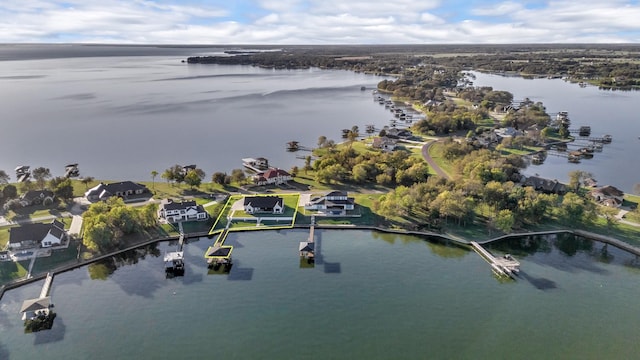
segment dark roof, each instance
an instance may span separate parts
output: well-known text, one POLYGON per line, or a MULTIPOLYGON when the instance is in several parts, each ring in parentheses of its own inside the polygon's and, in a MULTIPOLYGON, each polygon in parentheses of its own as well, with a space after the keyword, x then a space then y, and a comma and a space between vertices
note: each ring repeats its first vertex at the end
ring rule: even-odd
POLYGON ((624 192, 620 190, 613 186, 607 185, 596 190, 607 196, 612 196, 619 197, 624 196, 624 192))
POLYGON ((163 209, 168 210, 173 210, 184 209, 190 207, 197 207, 197 205, 195 201, 190 201, 176 202, 170 201, 168 202, 163 202, 161 206, 163 209))
POLYGON ((234 247, 230 246, 214 246, 209 248, 206 254, 206 257, 218 257, 222 258, 229 257, 234 247))
POLYGON ((112 183, 104 185, 104 189, 110 193, 113 194, 120 192, 120 193, 124 193, 128 191, 147 190, 146 186, 141 184, 130 181, 124 181, 122 182, 112 183))
POLYGON ((54 193, 52 191, 48 190, 31 190, 24 193, 21 197, 21 199, 29 202, 30 203, 34 201, 36 199, 43 199, 47 197, 51 197, 52 198, 54 197, 54 193))
POLYGON ((341 197, 345 197, 349 194, 346 193, 348 192, 342 191, 334 190, 336 191, 332 191, 325 195, 325 197, 336 197, 340 196, 341 197))
POLYGON ((9 242, 17 244, 27 241, 33 241, 38 242, 42 240, 47 234, 52 227, 51 224, 33 223, 35 224, 26 224, 16 227, 10 229, 10 235, 9 242))
POLYGON ((283 198, 276 196, 250 196, 244 198, 244 206, 250 205, 255 208, 263 208, 261 209, 274 208, 278 204, 283 207, 283 198))
POLYGON ((305 251, 310 252, 314 250, 314 243, 310 242, 300 242, 299 247, 299 251, 305 251))
POLYGON ((40 242, 49 232, 58 239, 62 239, 64 235, 64 224, 56 220, 51 223, 47 224, 40 223, 26 224, 16 227, 10 229, 10 236, 9 243, 20 243, 26 241, 33 241, 40 242))
POLYGON ((552 180, 539 177, 535 176, 530 176, 524 181, 524 186, 529 186, 534 187, 534 189, 552 193, 560 193, 566 191, 566 185, 563 184, 556 180, 552 180))

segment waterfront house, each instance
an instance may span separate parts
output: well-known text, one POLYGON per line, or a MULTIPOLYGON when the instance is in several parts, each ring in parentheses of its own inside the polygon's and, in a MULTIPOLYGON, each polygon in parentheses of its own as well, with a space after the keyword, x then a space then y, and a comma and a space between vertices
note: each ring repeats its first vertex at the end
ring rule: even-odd
POLYGON ((20 198, 20 204, 24 207, 45 204, 49 204, 53 203, 55 197, 53 192, 49 190, 30 190, 23 194, 20 198))
POLYGON ((25 224, 18 227, 11 228, 9 231, 9 248, 13 250, 33 248, 39 245, 42 247, 50 247, 55 245, 59 245, 67 238, 67 234, 64 228, 64 224, 56 220, 48 224, 44 223, 25 224))
POLYGON ((381 136, 383 137, 376 137, 374 138, 372 143, 372 147, 376 149, 379 149, 385 152, 390 152, 396 149, 397 147, 397 140, 390 138, 386 136, 381 136))
POLYGON ((523 186, 528 186, 532 187, 537 191, 543 192, 549 194, 557 194, 561 195, 566 193, 567 187, 565 184, 561 183, 557 180, 552 180, 536 176, 529 176, 524 181, 523 186))
POLYGON ((328 216, 343 216, 347 214, 347 211, 354 210, 355 201, 353 197, 348 197, 347 192, 341 191, 333 191, 323 196, 317 197, 310 200, 305 206, 305 210, 313 210, 328 216))
POLYGON ((183 221, 199 221, 208 219, 209 216, 202 205, 198 205, 195 201, 191 201, 175 202, 170 199, 164 199, 161 203, 158 212, 158 217, 165 220, 170 223, 173 223, 183 221))
POLYGON ((282 214, 284 211, 284 202, 282 197, 276 196, 248 196, 244 198, 244 211, 249 214, 265 213, 276 214, 282 214))
POLYGON ((254 180, 255 184, 262 186, 263 185, 278 185, 283 184, 293 179, 293 177, 287 172, 281 169, 275 168, 271 168, 254 176, 254 180))
POLYGON ((122 181, 124 182, 119 182, 107 184, 101 183, 85 192, 85 198, 90 201, 94 201, 105 200, 113 196, 121 197, 123 200, 128 201, 144 199, 150 197, 150 192, 147 187, 141 184, 128 181, 122 181))
POLYGON ((413 135, 411 131, 407 129, 389 128, 386 132, 386 137, 393 139, 408 139, 412 137, 413 135))
POLYGON ((620 190, 613 186, 608 185, 593 190, 589 193, 594 199, 594 200, 602 205, 613 207, 620 207, 623 202, 624 192, 620 190))

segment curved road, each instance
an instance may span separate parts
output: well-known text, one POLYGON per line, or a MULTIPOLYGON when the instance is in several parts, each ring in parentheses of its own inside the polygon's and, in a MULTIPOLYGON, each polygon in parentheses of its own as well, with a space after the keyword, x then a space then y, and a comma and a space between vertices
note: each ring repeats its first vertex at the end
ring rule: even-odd
POLYGON ((450 176, 440 168, 437 164, 431 157, 429 154, 429 149, 434 142, 435 144, 435 141, 433 140, 428 142, 422 147, 422 155, 425 160, 429 165, 438 175, 447 179, 450 179, 450 176))

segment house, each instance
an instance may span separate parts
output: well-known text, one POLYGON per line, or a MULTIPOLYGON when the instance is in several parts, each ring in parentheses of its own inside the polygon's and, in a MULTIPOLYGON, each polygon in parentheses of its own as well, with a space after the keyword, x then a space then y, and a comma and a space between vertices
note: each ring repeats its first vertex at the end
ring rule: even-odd
POLYGON ((376 149, 379 149, 385 152, 390 152, 396 149, 397 147, 397 141, 394 139, 390 138, 386 136, 381 136, 383 137, 375 137, 373 140, 372 147, 376 149))
POLYGON ((386 137, 393 139, 399 139, 397 138, 404 139, 408 139, 412 137, 413 135, 411 131, 407 129, 405 129, 391 128, 386 131, 386 137))
POLYGON ((280 214, 284 213, 284 202, 282 197, 274 196, 248 196, 244 198, 244 211, 249 214, 263 213, 280 214))
POLYGON ((120 182, 107 184, 101 183, 85 192, 85 198, 90 201, 106 200, 110 197, 115 196, 123 198, 125 201, 139 199, 150 196, 150 192, 146 186, 129 181, 120 182))
POLYGON ((348 197, 348 193, 341 191, 333 191, 323 196, 311 199, 309 203, 305 204, 305 209, 318 211, 320 213, 330 216, 343 216, 347 214, 347 211, 354 210, 355 202, 353 197, 348 197))
POLYGON ((494 129, 494 133, 499 137, 497 138, 511 138, 522 135, 522 132, 512 127, 508 127, 504 128, 494 129))
POLYGON ((202 205, 197 205, 195 201, 191 201, 175 202, 170 199, 166 199, 161 202, 158 212, 158 217, 172 223, 183 221, 206 220, 209 216, 202 205))
POLYGON ((254 176, 254 182, 258 185, 279 185, 287 182, 294 178, 287 172, 281 169, 275 168, 271 168, 267 170, 259 173, 254 176))
POLYGON ((624 192, 620 190, 613 186, 608 185, 593 190, 589 193, 594 199, 594 200, 602 205, 613 207, 620 207, 623 202, 624 192))
POLYGON ((20 203, 23 207, 37 205, 46 204, 50 204, 54 201, 55 196, 53 192, 49 190, 30 190, 23 194, 20 198, 20 203))
POLYGON ((67 238, 67 234, 64 228, 64 224, 56 220, 52 221, 54 222, 48 224, 42 223, 25 224, 21 226, 12 228, 9 231, 9 248, 13 250, 19 249, 32 248, 39 245, 42 247, 50 247, 55 245, 59 245, 67 238))
POLYGON ((557 194, 561 195, 567 192, 567 186, 557 180, 551 180, 536 176, 529 176, 524 181, 523 186, 528 186, 532 187, 537 191, 539 191, 550 194, 557 194))

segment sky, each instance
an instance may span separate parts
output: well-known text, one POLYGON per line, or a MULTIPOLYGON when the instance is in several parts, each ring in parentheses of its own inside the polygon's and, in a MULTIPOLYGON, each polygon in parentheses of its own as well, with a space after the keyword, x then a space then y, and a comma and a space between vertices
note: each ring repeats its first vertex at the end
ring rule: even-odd
POLYGON ((107 43, 130 44, 430 44, 527 43, 640 43, 640 0, 568 0, 546 1, 440 0, 159 0, 0 0, 0 43, 107 43))

